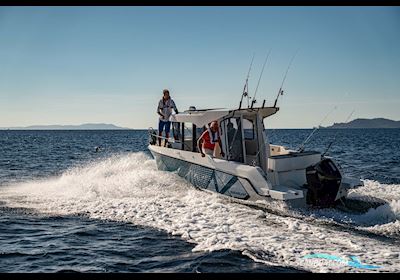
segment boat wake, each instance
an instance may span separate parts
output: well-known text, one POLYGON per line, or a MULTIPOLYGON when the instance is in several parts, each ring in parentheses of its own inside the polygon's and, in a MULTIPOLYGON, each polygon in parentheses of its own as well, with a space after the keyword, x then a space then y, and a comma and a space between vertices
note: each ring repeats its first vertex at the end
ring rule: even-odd
POLYGON ((278 215, 237 203, 226 203, 226 200, 214 193, 202 192, 190 186, 186 181, 175 174, 157 170, 154 160, 144 153, 132 153, 121 156, 116 156, 65 171, 62 176, 0 187, 0 200, 6 207, 31 209, 42 215, 84 215, 91 218, 126 222, 166 231, 196 245, 193 251, 211 251, 224 249, 237 250, 257 261, 272 265, 287 266, 317 272, 329 271, 333 272, 364 271, 370 266, 370 271, 400 271, 399 247, 400 239, 400 189, 398 185, 385 185, 375 181, 365 180, 365 186, 355 190, 350 196, 354 198, 374 196, 389 202, 364 214, 343 213, 334 209, 322 209, 317 211, 291 213, 289 209, 285 216, 278 215), (353 225, 355 229, 360 229, 371 232, 371 236, 323 225, 326 221, 341 222, 353 225), (355 260, 367 265, 361 266, 351 265, 355 260), (349 261, 334 261, 348 259, 349 261))

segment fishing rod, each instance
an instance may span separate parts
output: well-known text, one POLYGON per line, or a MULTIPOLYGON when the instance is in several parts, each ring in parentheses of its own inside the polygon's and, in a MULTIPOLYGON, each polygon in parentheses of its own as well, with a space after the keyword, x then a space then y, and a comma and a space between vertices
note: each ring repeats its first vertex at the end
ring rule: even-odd
POLYGON ((249 75, 251 70, 255 55, 255 53, 253 53, 253 55, 250 65, 246 79, 243 91, 240 102, 239 106, 239 110, 241 109, 243 97, 247 97, 248 95, 248 83, 249 75), (247 87, 247 92, 246 90, 247 87))
POLYGON ((297 150, 299 152, 303 152, 305 147, 305 146, 317 130, 319 130, 322 124, 325 120, 333 111, 337 109, 337 108, 336 104, 333 109, 329 112, 328 113, 323 119, 318 126, 319 127, 315 127, 314 129, 309 135, 303 142, 299 147, 297 150))
POLYGON ((299 50, 298 48, 291 60, 289 64, 283 79, 279 90, 277 96, 275 100, 273 108, 274 106, 275 108, 280 95, 283 95, 283 91, 282 88, 285 81, 290 67, 293 61, 299 50))
MULTIPOLYGON (((322 155, 322 157, 326 154, 336 139, 337 134, 339 130, 337 130, 334 136, 334 139, 330 142, 328 146, 322 155)), ((353 110, 350 114, 345 121, 346 124, 354 112, 355 110, 354 108, 353 110)))
POLYGON ((271 49, 270 49, 264 62, 261 73, 260 74, 260 75, 256 88, 253 98, 252 102, 251 103, 251 110, 253 107, 253 105, 257 102, 255 98, 257 93, 260 81, 263 74, 264 69, 269 56, 271 51, 271 49))

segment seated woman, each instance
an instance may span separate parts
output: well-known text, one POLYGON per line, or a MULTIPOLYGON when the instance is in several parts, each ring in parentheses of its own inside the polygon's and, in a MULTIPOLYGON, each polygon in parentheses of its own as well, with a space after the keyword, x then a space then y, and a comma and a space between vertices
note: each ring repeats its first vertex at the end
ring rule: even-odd
MULTIPOLYGON (((214 156, 214 152, 216 145, 217 142, 221 148, 222 147, 219 132, 218 122, 217 121, 213 121, 201 135, 197 141, 197 146, 203 158, 206 154, 212 157, 214 156)), ((221 150, 221 155, 223 158, 224 154, 223 151, 221 150)))

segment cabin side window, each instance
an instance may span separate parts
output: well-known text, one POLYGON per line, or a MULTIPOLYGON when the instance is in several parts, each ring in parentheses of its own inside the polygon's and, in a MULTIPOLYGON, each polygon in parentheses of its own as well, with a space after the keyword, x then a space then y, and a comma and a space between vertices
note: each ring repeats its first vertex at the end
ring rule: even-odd
POLYGON ((194 124, 189 122, 185 122, 184 125, 183 129, 184 137, 183 146, 183 150, 187 151, 198 152, 197 147, 197 140, 200 136, 203 131, 204 131, 204 127, 198 127, 194 124))
POLYGON ((172 128, 172 132, 174 133, 172 133, 174 140, 179 142, 180 141, 182 140, 181 129, 181 123, 177 122, 171 122, 172 128))

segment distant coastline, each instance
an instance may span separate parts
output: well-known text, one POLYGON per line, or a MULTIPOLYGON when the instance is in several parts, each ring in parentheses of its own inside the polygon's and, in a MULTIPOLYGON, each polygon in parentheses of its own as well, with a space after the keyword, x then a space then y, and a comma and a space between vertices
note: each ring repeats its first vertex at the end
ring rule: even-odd
POLYGON ((0 127, 0 130, 128 130, 132 128, 126 128, 117 126, 113 124, 97 123, 85 123, 87 124, 75 125, 35 125, 23 127, 0 127))
POLYGON ((396 121, 388 119, 383 118, 379 118, 367 119, 359 118, 346 123, 335 123, 331 126, 325 127, 328 128, 340 129, 355 128, 365 129, 372 128, 400 128, 400 121, 396 121))
MULTIPOLYGON (((140 128, 136 129, 117 126, 113 124, 99 123, 84 123, 86 124, 74 125, 33 125, 29 126, 7 127, 0 127, 0 130, 147 130, 144 128, 140 128)), ((396 121, 388 119, 383 118, 379 118, 367 119, 359 118, 346 123, 334 123, 333 125, 325 127, 321 126, 319 128, 336 129, 350 129, 355 128, 359 129, 378 128, 400 128, 400 121, 396 121)), ((274 128, 277 129, 310 129, 308 128, 274 128)))

